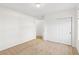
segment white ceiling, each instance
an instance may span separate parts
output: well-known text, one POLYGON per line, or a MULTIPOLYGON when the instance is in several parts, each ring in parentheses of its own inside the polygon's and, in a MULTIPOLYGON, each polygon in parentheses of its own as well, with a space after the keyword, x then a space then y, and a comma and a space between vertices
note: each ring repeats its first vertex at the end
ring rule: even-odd
POLYGON ((52 13, 58 11, 64 10, 67 9, 73 8, 77 5, 74 3, 42 3, 40 8, 36 8, 35 4, 33 3, 4 3, 0 4, 0 6, 8 7, 8 8, 21 12, 31 16, 36 16, 34 17, 42 16, 48 14, 52 12, 52 13))

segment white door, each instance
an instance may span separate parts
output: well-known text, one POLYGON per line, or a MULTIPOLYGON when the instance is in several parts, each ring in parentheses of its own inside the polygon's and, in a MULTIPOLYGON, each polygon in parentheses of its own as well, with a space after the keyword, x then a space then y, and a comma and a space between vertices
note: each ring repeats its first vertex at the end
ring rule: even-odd
POLYGON ((59 30, 58 29, 59 33, 59 37, 60 39, 58 40, 62 41, 60 42, 66 44, 71 45, 72 41, 71 40, 71 18, 63 18, 59 20, 60 22, 58 26, 59 30))
POLYGON ((44 39, 55 42, 63 43, 66 44, 71 45, 71 18, 59 18, 55 19, 51 21, 50 20, 48 24, 46 24, 45 29, 45 30, 44 37, 45 35, 44 39))

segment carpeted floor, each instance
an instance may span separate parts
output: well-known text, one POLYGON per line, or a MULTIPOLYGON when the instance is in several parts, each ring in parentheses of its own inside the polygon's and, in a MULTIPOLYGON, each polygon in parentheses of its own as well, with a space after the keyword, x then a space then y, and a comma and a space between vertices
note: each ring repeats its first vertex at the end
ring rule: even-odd
POLYGON ((31 41, 30 41, 16 46, 5 50, 0 52, 0 54, 7 55, 73 55, 78 54, 76 49, 68 45, 63 44, 59 43, 52 42, 48 41, 45 41, 40 39, 36 39, 31 41))

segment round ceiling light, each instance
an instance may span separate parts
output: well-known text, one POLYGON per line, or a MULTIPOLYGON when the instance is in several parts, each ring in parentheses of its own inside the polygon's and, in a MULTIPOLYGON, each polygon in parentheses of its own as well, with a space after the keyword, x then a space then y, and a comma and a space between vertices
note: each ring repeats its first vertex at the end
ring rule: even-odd
POLYGON ((39 8, 40 8, 41 4, 40 6, 40 3, 36 3, 36 7, 39 8))

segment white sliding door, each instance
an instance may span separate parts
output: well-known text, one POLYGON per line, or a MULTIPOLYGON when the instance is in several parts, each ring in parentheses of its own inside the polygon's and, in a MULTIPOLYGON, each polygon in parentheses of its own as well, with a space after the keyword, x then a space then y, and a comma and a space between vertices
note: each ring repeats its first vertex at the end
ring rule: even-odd
POLYGON ((66 44, 71 45, 71 18, 59 18, 55 19, 51 20, 53 21, 46 22, 45 27, 44 39, 47 40, 55 42, 63 43, 66 44))

